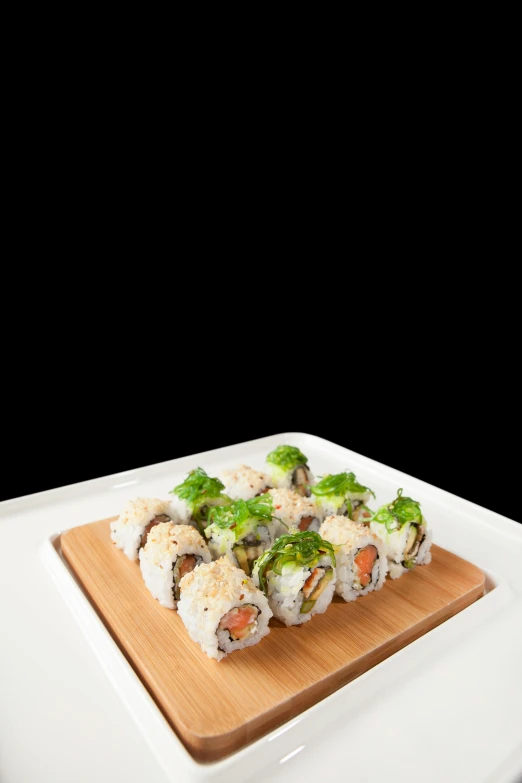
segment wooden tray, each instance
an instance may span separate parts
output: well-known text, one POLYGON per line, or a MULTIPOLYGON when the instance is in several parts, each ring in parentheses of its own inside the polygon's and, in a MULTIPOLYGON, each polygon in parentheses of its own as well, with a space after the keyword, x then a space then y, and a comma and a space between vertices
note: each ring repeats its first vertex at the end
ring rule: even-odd
POLYGON ((215 761, 240 749, 311 706, 483 596, 485 580, 482 570, 434 544, 432 564, 418 568, 396 580, 388 580, 381 590, 347 604, 336 596, 325 614, 316 616, 303 626, 287 628, 275 619, 270 620, 271 633, 256 646, 234 653, 220 662, 209 659, 189 637, 177 612, 161 607, 146 590, 138 564, 129 560, 112 544, 108 519, 69 530, 61 535, 62 552, 111 634, 191 754, 199 761, 215 761))

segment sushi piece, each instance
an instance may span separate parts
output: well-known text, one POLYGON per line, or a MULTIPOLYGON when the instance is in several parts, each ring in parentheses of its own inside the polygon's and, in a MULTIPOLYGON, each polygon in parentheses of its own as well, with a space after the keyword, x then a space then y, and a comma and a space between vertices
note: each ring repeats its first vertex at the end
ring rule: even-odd
POLYGON ((228 558, 224 557, 212 563, 201 565, 182 579, 180 587, 181 597, 178 603, 178 612, 192 640, 196 642, 209 657, 220 660, 230 653, 256 644, 269 633, 268 621, 272 615, 267 599, 242 570, 233 565, 228 558))
POLYGON ((431 554, 432 532, 428 530, 427 523, 421 511, 419 503, 411 498, 402 496, 402 489, 399 488, 397 497, 393 502, 378 509, 369 524, 370 530, 378 536, 385 544, 387 553, 389 573, 393 579, 400 577, 406 570, 410 570, 417 565, 427 564, 431 562, 431 554))
POLYGON ((383 586, 388 568, 386 550, 384 543, 364 525, 355 522, 343 516, 328 516, 319 529, 319 535, 324 539, 330 542, 335 548, 337 567, 336 593, 346 601, 351 601, 383 586))
POLYGON ((155 599, 163 606, 170 609, 175 609, 180 595, 179 585, 182 578, 200 564, 212 562, 212 558, 205 541, 201 535, 194 527, 185 525, 175 525, 170 522, 162 522, 154 527, 148 537, 146 544, 140 551, 139 556, 141 572, 147 588, 155 599))
POLYGON ((268 493, 272 498, 273 502, 274 516, 280 524, 276 527, 276 536, 291 532, 311 530, 317 532, 319 528, 320 522, 316 506, 311 498, 304 497, 296 492, 289 489, 270 489, 268 493))
POLYGON ((266 494, 248 501, 238 500, 229 505, 212 508, 209 515, 209 525, 205 531, 209 547, 214 559, 227 555, 234 565, 239 566, 247 575, 251 574, 252 564, 273 542, 275 538, 276 525, 273 519, 273 506, 271 496, 266 494))
POLYGON ((208 476, 204 469, 198 467, 188 473, 187 478, 170 492, 174 497, 171 503, 171 508, 183 524, 192 524, 203 532, 208 523, 209 510, 215 506, 226 505, 231 502, 230 498, 222 493, 224 486, 219 479, 208 476))
POLYGON ((270 549, 265 552, 255 564, 253 576, 255 582, 266 595, 273 615, 288 626, 298 625, 308 621, 316 614, 325 612, 333 597, 336 581, 336 561, 332 544, 322 539, 318 533, 307 531, 280 536, 270 549))
POLYGON ((345 516, 361 521, 373 515, 366 505, 371 495, 375 496, 372 490, 358 482, 353 472, 345 472, 333 475, 329 474, 325 475, 316 485, 310 488, 322 519, 331 515, 345 516))
POLYGON ((267 474, 257 471, 245 465, 241 465, 237 469, 233 470, 224 471, 222 476, 225 487, 226 494, 233 500, 241 499, 246 501, 265 493, 272 485, 270 478, 267 474))
POLYGON ((316 482, 307 463, 307 458, 297 447, 286 445, 281 445, 268 454, 266 459, 267 467, 269 473, 274 487, 281 488, 292 489, 304 496, 310 496, 310 485, 316 482))
POLYGON ((131 560, 137 560, 140 548, 145 545, 150 530, 159 523, 172 521, 173 514, 169 507, 169 502, 156 498, 139 498, 128 502, 117 520, 110 524, 111 538, 118 548, 122 549, 125 555, 131 560))

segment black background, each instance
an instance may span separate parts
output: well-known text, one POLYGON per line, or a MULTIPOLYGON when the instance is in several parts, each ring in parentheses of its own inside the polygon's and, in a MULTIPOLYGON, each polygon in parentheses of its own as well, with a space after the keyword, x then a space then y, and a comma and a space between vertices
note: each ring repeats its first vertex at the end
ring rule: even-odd
POLYGON ((313 433, 521 522, 522 516, 518 500, 519 472, 504 445, 516 434, 515 402, 503 393, 501 405, 490 386, 477 397, 475 384, 453 384, 450 389, 440 378, 413 382, 388 391, 371 381, 352 384, 347 379, 315 380, 288 389, 257 370, 254 376, 216 371, 208 376, 185 378, 180 388, 173 367, 167 367, 164 379, 145 369, 145 383, 140 368, 126 380, 120 374, 94 381, 86 375, 52 385, 52 395, 20 402, 9 410, 12 425, 4 439, 5 467, 0 499, 23 495, 280 432, 297 431, 313 433))

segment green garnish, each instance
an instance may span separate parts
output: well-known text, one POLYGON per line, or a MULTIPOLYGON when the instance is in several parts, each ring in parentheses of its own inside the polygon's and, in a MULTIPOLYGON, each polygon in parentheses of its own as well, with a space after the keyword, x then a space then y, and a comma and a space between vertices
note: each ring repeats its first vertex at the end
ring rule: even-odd
POLYGON ((326 476, 314 486, 310 487, 311 492, 317 496, 345 496, 349 494, 362 494, 371 493, 375 498, 375 493, 369 488, 359 483, 356 478, 354 472, 343 472, 343 473, 326 476))
POLYGON ((225 487, 219 479, 208 476, 204 469, 198 467, 190 471, 185 481, 175 487, 169 494, 174 494, 185 501, 192 512, 210 498, 218 498, 225 487))
POLYGON ((260 588, 266 594, 267 590, 265 574, 268 569, 273 571, 281 576, 283 567, 288 564, 293 564, 298 567, 303 566, 313 568, 323 556, 329 555, 332 563, 335 567, 335 556, 332 544, 322 539, 318 532, 304 531, 292 534, 286 534, 278 538, 272 547, 264 552, 256 562, 256 567, 258 571, 260 588))
POLYGON ((300 465, 307 465, 307 458, 297 447, 285 445, 281 445, 268 454, 266 461, 278 467, 284 471, 290 470, 300 465))
POLYGON ((408 497, 402 497, 402 488, 398 490, 397 497, 393 502, 380 508, 372 518, 370 522, 377 522, 385 525, 386 529, 390 533, 408 523, 416 525, 420 525, 424 523, 424 519, 420 507, 420 503, 408 497))
POLYGON ((241 500, 237 500, 226 506, 216 506, 211 509, 208 516, 209 522, 209 528, 212 524, 217 528, 224 530, 229 529, 233 531, 236 539, 240 538, 249 527, 258 520, 271 521, 273 517, 273 501, 272 496, 265 494, 247 501, 241 500))

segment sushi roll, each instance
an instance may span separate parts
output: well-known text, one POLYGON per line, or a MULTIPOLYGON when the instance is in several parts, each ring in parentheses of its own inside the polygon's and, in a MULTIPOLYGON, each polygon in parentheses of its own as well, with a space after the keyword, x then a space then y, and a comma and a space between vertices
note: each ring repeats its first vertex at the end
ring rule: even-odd
POLYGON ((263 495, 247 501, 238 500, 229 505, 212 508, 209 515, 209 525, 205 531, 209 547, 214 559, 227 555, 234 565, 239 566, 247 575, 251 574, 252 564, 275 540, 276 525, 273 519, 273 509, 272 498, 268 495, 263 495))
POLYGON ((274 511, 274 515, 279 523, 276 530, 276 536, 290 532, 311 530, 317 532, 319 528, 320 522, 315 504, 311 498, 304 497, 296 492, 288 489, 270 489, 268 493, 272 498, 274 511))
POLYGON ((241 465, 235 470, 224 471, 222 475, 226 493, 232 500, 249 500, 266 492, 272 485, 270 478, 267 474, 255 470, 245 465, 241 465))
POLYGON ((269 633, 268 621, 272 615, 267 599, 242 570, 234 566, 228 558, 224 557, 209 564, 203 564, 183 578, 181 582, 181 597, 178 603, 178 612, 192 640, 196 642, 209 657, 220 660, 230 653, 256 644, 269 633))
POLYGON ((203 532, 208 523, 209 510, 215 506, 225 505, 231 502, 230 498, 223 494, 224 485, 219 479, 208 476, 204 469, 198 467, 190 472, 185 480, 170 492, 174 497, 171 503, 171 508, 183 524, 192 524, 203 532))
POLYGON ((194 527, 185 525, 175 525, 170 522, 163 522, 154 527, 148 537, 146 544, 140 551, 139 556, 141 572, 147 588, 155 599, 163 606, 170 609, 175 609, 180 595, 179 586, 181 579, 200 564, 212 562, 212 558, 203 537, 194 527))
POLYGON ((128 502, 117 520, 110 524, 111 538, 118 548, 122 549, 125 555, 131 560, 137 560, 140 548, 145 545, 150 530, 159 523, 172 521, 173 514, 169 507, 169 502, 154 498, 139 498, 128 502))
POLYGON ((292 489, 304 496, 310 496, 310 485, 316 482, 307 463, 307 458, 297 447, 286 445, 281 445, 268 454, 266 459, 267 469, 270 475, 274 487, 281 488, 292 489))
POLYGON ((393 579, 400 577, 406 570, 410 570, 417 565, 423 565, 431 562, 431 554, 432 532, 428 530, 427 523, 421 511, 419 503, 411 498, 402 496, 402 489, 399 488, 397 497, 393 502, 378 509, 369 524, 370 530, 380 538, 386 546, 389 572, 393 579))
POLYGON ((372 490, 358 482, 353 472, 345 472, 338 474, 326 475, 314 486, 310 488, 322 519, 330 515, 345 516, 361 521, 373 515, 366 505, 371 495, 375 496, 372 490))
POLYGON ((318 533, 307 531, 280 536, 270 550, 265 552, 255 564, 253 576, 255 584, 266 594, 273 615, 288 626, 301 624, 308 621, 316 614, 325 612, 333 597, 336 581, 335 556, 332 544, 322 539, 318 533))
POLYGON ((384 584, 387 571, 387 563, 386 548, 383 542, 364 525, 355 522, 343 516, 328 516, 319 529, 319 535, 324 539, 330 542, 335 548, 337 567, 336 593, 346 601, 351 601, 372 591, 380 589, 384 584))

